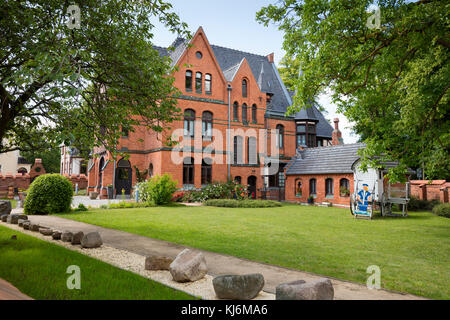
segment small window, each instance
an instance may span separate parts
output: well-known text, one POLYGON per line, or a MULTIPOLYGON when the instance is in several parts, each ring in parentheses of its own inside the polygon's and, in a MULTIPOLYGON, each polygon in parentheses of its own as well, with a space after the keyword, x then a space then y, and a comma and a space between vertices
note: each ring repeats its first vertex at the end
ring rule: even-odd
POLYGON ((257 122, 257 106, 254 104, 252 107, 252 121, 255 125, 257 122))
POLYGON ((204 111, 202 117, 202 137, 207 138, 211 138, 212 136, 213 115, 211 112, 207 111, 204 111))
POLYGON ((241 184, 242 183, 242 179, 241 176, 236 176, 234 180, 236 183, 241 184))
POLYGON ((202 161, 201 172, 201 183, 202 185, 209 184, 212 182, 212 167, 211 163, 212 163, 211 159, 207 158, 209 159, 205 159, 202 161))
POLYGON ((242 122, 244 123, 248 123, 247 112, 247 105, 244 103, 242 106, 242 122))
POLYGON ((207 94, 211 94, 212 90, 212 76, 210 74, 206 74, 205 77, 205 93, 207 94))
POLYGON ((198 59, 202 59, 203 55, 200 51, 198 51, 196 52, 196 56, 198 59))
POLYGON ((296 180, 295 187, 295 191, 296 197, 302 197, 303 189, 302 181, 300 180, 296 180))
POLYGON ((186 71, 185 80, 185 85, 186 91, 192 91, 192 71, 188 70, 186 71))
POLYGON ((280 149, 284 148, 284 126, 280 124, 276 126, 277 134, 277 145, 280 149))
POLYGON ((242 82, 242 95, 243 97, 247 97, 248 95, 248 84, 246 79, 245 78, 242 82))
POLYGON ((152 178, 154 173, 153 165, 151 162, 149 166, 149 170, 148 172, 149 178, 152 178))
POLYGON ((194 159, 192 158, 185 158, 183 161, 183 184, 186 185, 193 185, 194 183, 194 159))
POLYGON ((187 136, 194 137, 195 116, 195 112, 193 110, 189 109, 186 109, 184 115, 184 136, 187 136))
POLYGON ((238 102, 234 102, 233 107, 233 120, 235 121, 239 121, 239 107, 238 102))
POLYGON ((340 180, 340 196, 345 197, 349 196, 350 194, 349 180, 345 178, 344 178, 340 180))
POLYGON ((198 72, 196 74, 196 80, 195 85, 196 93, 202 93, 202 73, 198 72))
POLYGON ((325 182, 325 190, 326 196, 333 196, 334 192, 333 187, 333 179, 329 178, 327 178, 325 182))
POLYGON ((317 194, 316 188, 317 184, 317 182, 315 178, 311 179, 310 178, 309 185, 309 194, 313 196, 317 194))

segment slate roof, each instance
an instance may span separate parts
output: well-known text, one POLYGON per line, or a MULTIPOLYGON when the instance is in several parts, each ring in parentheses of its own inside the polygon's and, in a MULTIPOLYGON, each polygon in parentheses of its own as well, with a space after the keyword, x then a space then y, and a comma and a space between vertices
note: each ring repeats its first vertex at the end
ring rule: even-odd
POLYGON ((351 144, 313 148, 307 148, 299 152, 296 157, 293 158, 287 166, 286 174, 289 175, 312 174, 322 174, 345 173, 352 173, 352 166, 354 162, 360 158, 356 151, 365 147, 365 144, 361 143, 351 144))
MULTIPOLYGON (((292 93, 286 89, 274 64, 269 62, 266 56, 259 55, 214 45, 210 45, 225 77, 229 81, 234 77, 244 57, 249 64, 251 70, 262 92, 273 94, 272 99, 272 104, 270 112, 284 116, 288 108, 292 103, 292 93)), ((333 129, 331 125, 317 108, 313 107, 307 108, 306 113, 318 120, 316 131, 317 136, 331 138, 333 129)), ((176 64, 187 46, 186 40, 182 38, 178 38, 170 45, 176 49, 170 52, 165 48, 154 46, 161 56, 169 56, 172 61, 172 66, 176 64)), ((302 115, 302 110, 298 114, 288 117, 293 120, 302 115)))

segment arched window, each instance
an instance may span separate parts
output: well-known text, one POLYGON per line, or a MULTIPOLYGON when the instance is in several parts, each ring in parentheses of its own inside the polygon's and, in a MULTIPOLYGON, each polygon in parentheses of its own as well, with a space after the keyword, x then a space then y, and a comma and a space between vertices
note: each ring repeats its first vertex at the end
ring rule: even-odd
POLYGON ((242 121, 243 123, 247 123, 248 122, 247 113, 247 105, 244 103, 242 106, 242 121))
POLYGON ((212 136, 212 129, 213 119, 213 115, 211 112, 207 111, 204 111, 202 115, 202 137, 207 138, 211 138, 212 136))
POLYGON ((20 175, 24 175, 28 172, 26 168, 22 167, 17 170, 20 175))
POLYGON ((242 95, 243 97, 247 97, 248 95, 248 84, 246 79, 243 79, 242 84, 242 95))
POLYGON ((236 176, 234 180, 236 183, 241 184, 242 183, 242 179, 241 176, 236 176))
POLYGON ((325 181, 325 192, 326 196, 333 196, 334 192, 333 187, 333 179, 329 178, 328 177, 325 181))
POLYGON ((197 72, 196 74, 195 87, 196 93, 202 93, 202 74, 201 72, 197 72))
POLYGON ((235 136, 234 139, 234 153, 233 151, 234 159, 234 164, 243 164, 242 145, 242 137, 240 136, 235 136))
POLYGON ((183 163, 183 185, 193 185, 194 183, 194 159, 192 158, 184 158, 183 163))
POLYGON ((193 85, 192 77, 193 73, 191 72, 193 71, 187 70, 185 76, 185 85, 186 91, 192 91, 192 83, 193 85))
POLYGON ((254 137, 249 137, 247 143, 247 163, 250 164, 257 164, 257 139, 254 137))
POLYGON ((211 74, 205 74, 205 93, 207 94, 211 94, 212 90, 212 78, 211 74))
POLYGON ((252 122, 256 124, 257 122, 257 106, 254 104, 252 107, 252 122))
POLYGON ((202 160, 201 173, 201 183, 202 185, 209 184, 212 182, 212 161, 210 158, 206 158, 202 160))
POLYGON ((153 165, 154 164, 150 163, 148 172, 149 178, 152 178, 154 173, 153 165))
POLYGON ((313 179, 310 179, 309 184, 309 194, 313 196, 317 194, 317 180, 315 178, 311 178, 313 179))
POLYGON ((102 157, 99 162, 99 168, 98 174, 99 172, 98 181, 98 187, 100 188, 102 187, 103 169, 104 171, 105 162, 104 157, 102 157))
POLYGON ((344 197, 348 196, 350 195, 350 191, 349 180, 345 178, 342 178, 340 181, 340 195, 344 197))
POLYGON ((195 111, 191 109, 186 109, 184 113, 184 136, 187 136, 194 137, 195 114, 195 111))
POLYGON ((302 197, 303 189, 302 181, 303 180, 299 179, 295 181, 295 191, 296 197, 302 197))
POLYGON ((233 120, 238 121, 239 119, 239 106, 238 102, 234 102, 233 107, 233 120))
POLYGON ((279 123, 276 127, 277 133, 277 145, 280 149, 284 148, 284 126, 280 124, 279 123))

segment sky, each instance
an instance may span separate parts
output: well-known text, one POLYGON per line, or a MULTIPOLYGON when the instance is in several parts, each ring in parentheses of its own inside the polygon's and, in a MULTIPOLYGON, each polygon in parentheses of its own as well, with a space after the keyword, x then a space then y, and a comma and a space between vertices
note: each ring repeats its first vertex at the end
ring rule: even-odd
MULTIPOLYGON (((181 0, 166 0, 173 5, 173 11, 179 15, 182 21, 187 23, 192 34, 201 26, 202 26, 210 43, 216 45, 261 55, 267 55, 273 52, 275 56, 275 62, 277 67, 285 53, 283 49, 283 32, 279 31, 276 25, 271 24, 267 27, 256 22, 256 12, 263 7, 276 2, 276 0, 181 0)), ((336 106, 332 104, 330 95, 324 94, 319 97, 319 102, 327 111, 326 118, 332 121, 336 117, 340 119, 340 127, 345 143, 355 143, 359 137, 351 134, 351 123, 341 114, 336 114, 336 106)), ((155 21, 155 29, 153 41, 155 45, 166 47, 170 45, 176 37, 163 25, 155 21)))

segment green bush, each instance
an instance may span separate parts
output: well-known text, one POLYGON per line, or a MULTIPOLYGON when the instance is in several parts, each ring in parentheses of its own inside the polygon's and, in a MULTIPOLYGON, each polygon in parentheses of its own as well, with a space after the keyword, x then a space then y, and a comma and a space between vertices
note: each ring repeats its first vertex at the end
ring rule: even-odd
POLYGON ((268 200, 251 200, 247 199, 243 200, 223 199, 210 199, 212 200, 207 200, 204 204, 207 206, 221 207, 240 208, 259 208, 278 207, 283 206, 279 202, 268 200))
POLYGON ((417 211, 432 210, 435 205, 439 204, 439 201, 437 200, 428 201, 426 200, 421 200, 414 197, 411 197, 409 202, 408 205, 408 210, 411 211, 417 211))
POLYGON ((84 204, 80 203, 76 209, 73 211, 77 212, 81 212, 88 211, 88 209, 84 204))
POLYGON ((183 202, 203 202, 207 200, 214 199, 237 199, 242 200, 248 198, 247 190, 245 186, 238 184, 233 181, 229 181, 224 183, 220 182, 216 182, 205 186, 199 192, 198 190, 185 192, 182 199, 183 202))
POLYGON ((115 209, 134 208, 141 208, 152 207, 156 206, 153 203, 149 202, 136 203, 134 202, 119 202, 121 203, 110 204, 108 208, 111 209, 115 209))
POLYGON ((162 176, 155 176, 149 180, 138 184, 137 187, 139 191, 139 200, 145 202, 152 202, 157 205, 162 205, 170 203, 172 201, 173 195, 177 190, 177 183, 169 174, 165 174, 162 176))
POLYGON ((24 208, 25 214, 35 215, 43 215, 53 213, 57 213, 70 212, 73 193, 73 187, 71 182, 67 178, 57 174, 45 174, 47 175, 42 175, 36 178, 31 185, 25 201, 24 208))
POLYGON ((432 211, 434 215, 442 216, 448 218, 450 218, 450 203, 445 203, 441 204, 435 205, 432 211))

